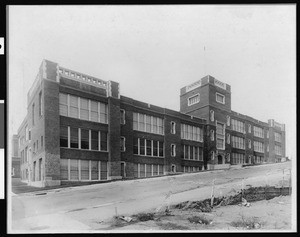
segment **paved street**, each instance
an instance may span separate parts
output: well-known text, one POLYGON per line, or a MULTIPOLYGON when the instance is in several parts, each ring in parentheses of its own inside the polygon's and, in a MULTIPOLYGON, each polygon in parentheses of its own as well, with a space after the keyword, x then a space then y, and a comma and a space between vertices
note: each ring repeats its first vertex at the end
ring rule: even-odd
POLYGON ((100 225, 102 221, 116 215, 127 215, 142 211, 153 210, 167 203, 175 203, 190 200, 199 200, 210 197, 212 188, 212 182, 215 178, 215 196, 222 195, 250 184, 254 186, 259 185, 264 185, 267 183, 271 185, 276 184, 284 178, 287 183, 289 179, 289 170, 291 167, 291 162, 290 162, 228 170, 212 171, 146 179, 122 181, 84 186, 73 187, 14 195, 11 197, 12 209, 12 232, 36 232, 40 233, 45 232, 84 232, 103 231, 105 227, 100 225))

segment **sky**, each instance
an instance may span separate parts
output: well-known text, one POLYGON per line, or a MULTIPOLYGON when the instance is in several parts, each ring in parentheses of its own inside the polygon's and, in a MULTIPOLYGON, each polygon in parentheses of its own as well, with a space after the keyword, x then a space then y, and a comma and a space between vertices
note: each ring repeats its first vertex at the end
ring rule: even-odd
POLYGON ((286 125, 286 136, 287 156, 296 158, 296 5, 288 4, 278 5, 193 5, 103 6, 8 6, 8 56, 9 138, 17 131, 26 114, 27 108, 27 93, 35 78, 42 60, 46 59, 56 62, 61 66, 105 80, 112 80, 120 83, 120 90, 122 95, 151 104, 179 111, 179 96, 181 88, 196 81, 209 74, 219 80, 231 85, 231 109, 265 122, 270 118, 286 125))

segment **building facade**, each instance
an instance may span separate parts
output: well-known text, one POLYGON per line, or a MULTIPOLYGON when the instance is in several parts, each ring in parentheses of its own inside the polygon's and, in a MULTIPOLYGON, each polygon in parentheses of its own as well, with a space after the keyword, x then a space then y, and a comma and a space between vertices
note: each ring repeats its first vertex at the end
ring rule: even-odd
POLYGON ((231 111, 231 97, 230 86, 218 81, 210 76, 204 77, 199 81, 181 89, 180 112, 145 103, 120 95, 119 84, 113 81, 107 81, 62 67, 56 63, 44 60, 41 65, 35 81, 28 93, 27 114, 18 131, 19 149, 21 160, 21 178, 31 185, 38 186, 58 185, 64 182, 102 181, 116 179, 149 177, 181 172, 192 172, 208 169, 226 168, 234 164, 273 162, 279 161, 285 152, 285 137, 284 126, 272 120, 264 123, 244 115, 231 111))
POLYGON ((19 153, 19 140, 17 135, 13 135, 12 140, 12 145, 11 162, 12 160, 11 167, 11 176, 14 178, 20 178, 20 165, 21 163, 19 153))

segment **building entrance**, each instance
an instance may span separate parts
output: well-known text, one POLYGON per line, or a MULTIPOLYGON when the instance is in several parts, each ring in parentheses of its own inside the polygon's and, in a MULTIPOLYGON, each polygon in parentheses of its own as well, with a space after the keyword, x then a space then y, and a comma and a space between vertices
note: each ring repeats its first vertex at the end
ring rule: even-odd
POLYGON ((218 155, 218 164, 223 164, 223 157, 220 155, 218 155))

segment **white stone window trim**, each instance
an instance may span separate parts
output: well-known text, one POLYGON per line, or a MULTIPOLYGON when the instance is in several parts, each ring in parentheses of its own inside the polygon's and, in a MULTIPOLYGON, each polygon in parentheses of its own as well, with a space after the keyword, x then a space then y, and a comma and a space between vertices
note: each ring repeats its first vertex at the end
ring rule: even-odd
POLYGON ((214 119, 214 111, 212 110, 210 110, 210 119, 213 123, 214 119))
POLYGON ((120 124, 125 125, 126 124, 125 113, 127 112, 123 109, 120 109, 122 117, 121 120, 122 118, 122 123, 120 124))
POLYGON ((176 144, 171 144, 171 155, 172 157, 176 157, 176 144))
POLYGON ((171 129, 170 133, 172 134, 176 134, 176 122, 172 121, 171 120, 170 126, 171 124, 171 129))
POLYGON ((197 93, 189 97, 188 97, 187 101, 188 99, 188 106, 191 106, 200 102, 200 93, 197 93), (197 98, 195 102, 191 102, 192 99, 196 98, 197 98))
POLYGON ((216 102, 223 104, 225 104, 225 95, 224 95, 220 93, 216 92, 216 102), (218 100, 218 96, 221 96, 223 98, 222 101, 220 101, 218 100))
POLYGON ((123 136, 120 137, 120 138, 122 142, 122 144, 123 150, 122 148, 121 152, 125 152, 126 150, 126 144, 125 146, 126 142, 126 138, 123 136))

